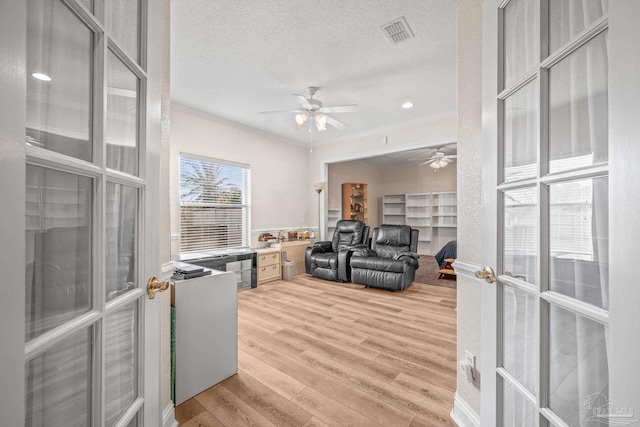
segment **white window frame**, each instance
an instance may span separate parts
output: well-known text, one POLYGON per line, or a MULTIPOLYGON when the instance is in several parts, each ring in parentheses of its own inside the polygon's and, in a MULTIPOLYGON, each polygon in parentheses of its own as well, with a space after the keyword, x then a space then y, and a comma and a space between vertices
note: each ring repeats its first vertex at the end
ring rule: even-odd
POLYGON ((250 165, 218 159, 208 157, 194 154, 181 152, 179 161, 180 215, 181 242, 180 247, 180 254, 188 257, 196 254, 216 252, 237 249, 243 249, 251 246, 251 170, 250 165), (183 201, 182 196, 183 187, 182 174, 183 160, 187 160, 242 169, 241 174, 244 174, 244 184, 239 185, 242 196, 242 203, 220 203, 198 202, 193 201, 187 202, 183 201), (225 245, 217 246, 212 242, 211 246, 206 247, 200 242, 200 247, 195 247, 198 243, 194 237, 189 245, 192 249, 186 248, 185 241, 190 238, 186 233, 182 212, 184 207, 235 208, 241 209, 243 221, 241 235, 241 245, 225 245))

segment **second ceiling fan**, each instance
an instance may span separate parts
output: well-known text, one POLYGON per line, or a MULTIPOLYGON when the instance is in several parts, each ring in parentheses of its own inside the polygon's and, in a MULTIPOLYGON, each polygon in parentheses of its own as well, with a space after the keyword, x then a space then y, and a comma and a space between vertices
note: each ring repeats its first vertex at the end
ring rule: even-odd
POLYGON ((326 126, 329 125, 339 129, 344 129, 348 126, 344 123, 329 115, 329 113, 346 113, 359 111, 359 106, 355 104, 334 106, 323 106, 322 101, 312 98, 319 88, 310 86, 307 90, 308 94, 308 98, 302 95, 294 94, 300 104, 300 108, 296 110, 266 111, 260 113, 264 114, 295 113, 295 121, 298 128, 302 129, 306 127, 307 123, 314 122, 317 130, 322 131, 326 130, 326 126))
POLYGON ((437 170, 446 166, 450 163, 454 162, 457 157, 457 154, 450 155, 446 155, 443 150, 444 147, 439 147, 431 157, 426 161, 420 164, 420 166, 428 164, 433 168, 437 170))

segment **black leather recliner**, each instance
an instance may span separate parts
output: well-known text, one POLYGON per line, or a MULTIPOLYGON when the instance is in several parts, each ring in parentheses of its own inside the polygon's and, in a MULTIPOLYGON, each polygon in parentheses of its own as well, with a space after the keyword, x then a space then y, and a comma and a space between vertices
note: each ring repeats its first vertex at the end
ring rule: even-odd
POLYGON ((338 220, 332 241, 328 241, 316 242, 313 246, 306 248, 305 259, 305 267, 306 273, 322 279, 342 282, 346 282, 350 281, 350 273, 349 262, 354 248, 365 248, 370 228, 366 226, 364 222, 356 220, 338 220))
POLYGON ((353 283, 361 284, 371 287, 387 289, 393 291, 404 290, 412 284, 415 278, 415 270, 419 267, 417 249, 419 230, 411 228, 405 225, 383 225, 378 228, 374 229, 371 245, 371 249, 361 248, 355 250, 350 260, 351 270, 351 279, 353 283))

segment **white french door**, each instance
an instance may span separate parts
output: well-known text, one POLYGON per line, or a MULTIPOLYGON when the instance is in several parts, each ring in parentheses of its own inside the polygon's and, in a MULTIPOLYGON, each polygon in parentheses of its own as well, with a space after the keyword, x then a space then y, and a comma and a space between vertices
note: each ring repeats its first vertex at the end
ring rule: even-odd
POLYGON ((0 302, 3 344, 0 372, 2 383, 0 406, 3 424, 33 426, 131 426, 160 424, 159 301, 147 299, 147 276, 159 273, 157 203, 158 199, 159 101, 158 53, 147 41, 160 35, 159 5, 141 0, 13 0, 2 2, 0 28, 3 58, 0 80, 2 85, 1 176, 2 268, 9 271, 3 287, 7 292, 0 302))
POLYGON ((637 275, 624 259, 610 254, 634 251, 635 241, 620 239, 626 226, 631 236, 638 232, 638 223, 616 224, 617 211, 623 219, 631 201, 615 189, 625 185, 623 175, 633 176, 636 161, 619 154, 638 145, 638 140, 612 137, 638 125, 617 120, 615 130, 610 126, 626 107, 637 111, 640 100, 629 98, 626 106, 619 91, 611 99, 610 86, 615 83, 637 93, 633 80, 621 82, 610 77, 610 68, 622 75, 640 64, 639 49, 628 53, 628 64, 620 60, 621 43, 636 23, 622 11, 632 3, 601 0, 489 0, 484 3, 483 128, 484 165, 488 168, 484 184, 485 264, 495 270, 495 275, 478 273, 488 282, 483 289, 483 341, 482 425, 513 426, 544 426, 625 425, 639 421, 633 410, 640 398, 640 389, 629 391, 630 379, 620 375, 623 368, 614 362, 629 359, 619 342, 627 340, 629 348, 638 348, 638 336, 625 336, 620 319, 626 315, 630 324, 637 324, 637 301, 624 299, 637 294, 628 279, 637 275), (617 18, 610 22, 610 7, 617 18))

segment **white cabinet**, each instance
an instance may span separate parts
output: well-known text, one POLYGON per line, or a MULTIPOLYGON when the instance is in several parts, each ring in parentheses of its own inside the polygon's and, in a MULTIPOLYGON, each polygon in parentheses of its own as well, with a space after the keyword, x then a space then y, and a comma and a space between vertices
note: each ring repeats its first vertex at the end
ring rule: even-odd
POLYGON ((457 233, 457 192, 434 192, 432 193, 423 193, 384 195, 382 200, 383 214, 383 224, 407 225, 419 230, 418 253, 423 254, 436 254, 448 241, 456 239, 457 233))
POLYGON ((399 195, 384 195, 382 203, 383 213, 383 224, 390 224, 401 225, 405 223, 405 197, 404 193, 399 195))
POLYGON ((172 297, 175 308, 175 403, 179 404, 238 372, 238 361, 237 285, 235 273, 212 270, 210 275, 197 278, 176 281, 172 290, 172 297))

